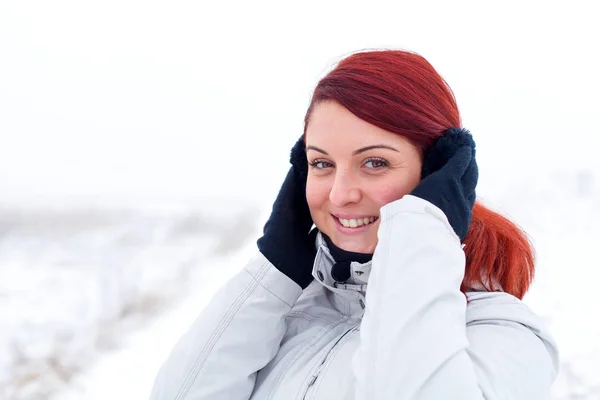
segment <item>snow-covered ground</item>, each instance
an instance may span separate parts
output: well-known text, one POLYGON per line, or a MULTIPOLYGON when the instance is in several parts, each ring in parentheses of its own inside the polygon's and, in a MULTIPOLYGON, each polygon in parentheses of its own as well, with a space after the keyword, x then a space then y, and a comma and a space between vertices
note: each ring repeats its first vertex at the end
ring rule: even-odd
POLYGON ((239 270, 252 255, 255 250, 255 243, 249 240, 244 247, 227 257, 211 258, 202 270, 209 269, 219 273, 211 274, 200 273, 203 279, 195 279, 196 286, 164 313, 155 319, 143 329, 128 337, 124 347, 105 356, 88 371, 75 379, 69 388, 56 395, 52 400, 77 400, 81 399, 92 400, 117 399, 145 399, 149 397, 155 375, 176 341, 191 324, 201 309, 219 288, 231 275, 239 270))
POLYGON ((131 208, 51 208, 6 206, 0 209, 0 346, 0 399, 45 399, 71 385, 78 376, 96 363, 100 354, 108 353, 127 344, 131 333, 145 327, 152 316, 159 314, 190 289, 195 292, 209 287, 196 284, 209 282, 221 272, 212 265, 240 246, 255 229, 257 214, 250 205, 227 202, 214 202, 182 206, 151 206, 131 208))

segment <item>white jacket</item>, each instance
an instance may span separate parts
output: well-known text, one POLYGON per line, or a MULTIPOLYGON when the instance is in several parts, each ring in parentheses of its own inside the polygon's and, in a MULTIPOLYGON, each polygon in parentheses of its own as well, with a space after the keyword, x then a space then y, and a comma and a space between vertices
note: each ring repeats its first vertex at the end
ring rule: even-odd
POLYGON ((459 289, 464 275, 465 257, 460 242, 440 209, 417 197, 407 196, 381 208, 378 244, 371 262, 365 264, 351 263, 352 277, 348 284, 336 286, 330 275, 332 259, 322 237, 317 238, 318 249, 313 271, 315 281, 304 291, 276 268, 260 253, 221 289, 178 343, 157 376, 151 398, 157 400, 181 400, 316 399, 320 400, 451 399, 524 400, 549 399, 551 385, 558 372, 558 356, 556 347, 545 326, 519 299, 502 292, 468 292, 468 302, 459 289))

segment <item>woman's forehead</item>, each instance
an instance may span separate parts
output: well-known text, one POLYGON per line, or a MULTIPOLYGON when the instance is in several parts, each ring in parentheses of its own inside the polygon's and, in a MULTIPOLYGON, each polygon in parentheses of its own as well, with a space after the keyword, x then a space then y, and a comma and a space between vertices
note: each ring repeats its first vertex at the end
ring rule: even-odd
POLYGON ((392 133, 384 130, 357 117, 345 108, 337 103, 329 101, 321 103, 314 108, 309 122, 307 126, 307 140, 313 139, 322 140, 344 138, 345 140, 360 139, 366 137, 379 137, 384 139, 390 135, 397 136, 392 133))
POLYGON ((392 147, 400 151, 406 147, 414 147, 408 139, 369 123, 357 117, 345 108, 337 103, 333 102, 323 102, 315 107, 311 116, 306 133, 306 146, 313 146, 328 151, 353 152, 358 149, 376 145, 384 145, 392 147))

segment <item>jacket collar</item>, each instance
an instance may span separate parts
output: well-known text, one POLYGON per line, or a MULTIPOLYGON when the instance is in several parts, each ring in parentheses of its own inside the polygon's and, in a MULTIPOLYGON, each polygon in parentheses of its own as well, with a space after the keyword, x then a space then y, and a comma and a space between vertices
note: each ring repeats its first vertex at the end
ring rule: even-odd
POLYGON ((351 274, 349 279, 345 283, 337 282, 332 278, 331 271, 335 261, 331 254, 323 237, 319 231, 316 240, 316 248, 317 252, 313 266, 312 274, 316 281, 328 290, 332 294, 331 299, 335 306, 343 313, 353 314, 364 310, 364 301, 366 293, 367 284, 371 270, 372 261, 365 263, 351 262, 350 269, 351 274))
MULTIPOLYGON (((359 311, 364 310, 364 301, 367 288, 367 284, 370 274, 372 266, 372 260, 366 263, 351 262, 351 274, 349 279, 344 283, 338 283, 332 278, 331 271, 335 261, 328 248, 325 240, 320 232, 318 232, 315 242, 317 252, 313 266, 312 274, 316 282, 327 289, 330 299, 339 311, 347 314, 351 314, 357 299, 363 302, 359 311)), ((490 282, 483 276, 481 282, 467 288, 467 292, 502 292, 503 289, 499 282, 495 281, 490 282)))

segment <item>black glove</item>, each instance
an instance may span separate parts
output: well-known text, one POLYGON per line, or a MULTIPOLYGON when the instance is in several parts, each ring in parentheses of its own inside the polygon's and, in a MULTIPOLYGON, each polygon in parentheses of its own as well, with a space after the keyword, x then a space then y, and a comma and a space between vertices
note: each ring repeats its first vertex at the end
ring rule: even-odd
POLYGON ((313 224, 306 198, 306 183, 308 171, 308 165, 305 148, 305 144, 301 137, 292 149, 290 161, 292 165, 287 175, 273 206, 271 214, 264 227, 263 236, 257 240, 258 247, 262 254, 279 270, 297 283, 304 290, 312 281, 312 270, 316 252, 315 244, 317 228, 308 234, 313 224))
POLYGON ((422 172, 422 180, 411 194, 428 201, 440 208, 446 215, 451 226, 462 241, 466 237, 472 216, 472 211, 476 197, 475 189, 478 181, 478 169, 475 157, 475 142, 467 129, 451 128, 434 144, 425 157, 422 172))

